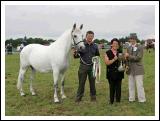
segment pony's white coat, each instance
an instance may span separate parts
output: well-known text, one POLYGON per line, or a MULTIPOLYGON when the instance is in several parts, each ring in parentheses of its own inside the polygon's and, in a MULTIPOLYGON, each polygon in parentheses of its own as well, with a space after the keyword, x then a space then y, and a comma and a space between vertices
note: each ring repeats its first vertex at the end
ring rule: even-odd
POLYGON ((20 91, 21 96, 25 95, 23 91, 22 86, 24 78, 24 73, 25 75, 26 69, 30 66, 32 69, 32 73, 31 77, 30 90, 33 96, 35 94, 34 90, 32 86, 32 82, 35 71, 43 72, 47 72, 51 71, 53 72, 54 82, 54 102, 59 102, 58 96, 57 95, 58 81, 60 78, 62 82, 61 91, 62 98, 64 98, 66 97, 64 93, 64 74, 67 69, 69 65, 69 55, 71 47, 72 44, 77 43, 79 44, 76 46, 84 48, 84 43, 80 41, 83 41, 81 29, 83 28, 82 27, 81 25, 80 29, 77 29, 75 24, 74 23, 73 29, 68 30, 60 37, 55 42, 48 46, 46 46, 38 44, 31 44, 24 47, 20 54, 20 69, 18 79, 17 87, 20 91), (74 39, 73 37, 76 35, 76 36, 74 39))

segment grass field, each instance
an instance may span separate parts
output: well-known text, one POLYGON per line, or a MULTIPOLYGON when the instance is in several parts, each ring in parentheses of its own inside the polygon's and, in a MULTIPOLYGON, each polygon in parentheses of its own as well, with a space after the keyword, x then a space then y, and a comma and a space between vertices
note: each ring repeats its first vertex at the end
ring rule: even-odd
MULTIPOLYGON (((126 74, 123 80, 122 85, 122 96, 120 104, 114 103, 113 105, 109 105, 109 95, 108 82, 105 78, 105 74, 106 68, 102 58, 102 72, 101 83, 96 84, 97 96, 97 102, 90 102, 89 89, 89 84, 86 80, 85 90, 85 94, 81 103, 77 104, 74 101, 78 85, 78 79, 77 75, 79 64, 79 59, 74 60, 71 56, 70 66, 66 74, 65 85, 65 92, 67 97, 62 103, 58 104, 53 104, 53 84, 52 73, 46 73, 48 74, 41 73, 37 73, 35 79, 33 83, 37 93, 37 96, 31 96, 29 89, 29 78, 30 70, 28 70, 25 76, 24 90, 27 95, 25 97, 21 97, 16 87, 17 80, 19 68, 19 54, 10 55, 6 55, 5 60, 5 115, 8 116, 52 116, 56 115, 61 116, 154 116, 155 114, 155 57, 154 52, 148 53, 144 51, 144 59, 143 59, 145 70, 144 85, 146 96, 147 101, 144 103, 135 102, 131 103, 128 100, 128 82, 126 74)), ((104 49, 101 53, 101 57, 105 54, 104 49)))

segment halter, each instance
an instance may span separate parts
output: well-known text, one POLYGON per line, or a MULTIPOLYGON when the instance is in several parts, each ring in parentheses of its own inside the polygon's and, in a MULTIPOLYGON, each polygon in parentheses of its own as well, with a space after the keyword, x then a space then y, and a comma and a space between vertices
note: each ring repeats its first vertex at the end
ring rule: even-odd
POLYGON ((77 46, 79 43, 84 42, 83 40, 83 36, 82 38, 82 41, 79 41, 77 44, 76 42, 73 35, 71 35, 73 40, 74 46, 77 46))

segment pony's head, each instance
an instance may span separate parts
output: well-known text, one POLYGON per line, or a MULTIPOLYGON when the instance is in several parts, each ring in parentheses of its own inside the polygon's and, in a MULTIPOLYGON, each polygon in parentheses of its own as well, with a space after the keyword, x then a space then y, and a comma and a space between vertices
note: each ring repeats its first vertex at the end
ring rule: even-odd
POLYGON ((82 31, 83 25, 83 24, 79 27, 81 28, 76 28, 76 24, 74 24, 71 32, 72 40, 72 45, 79 49, 84 49, 85 48, 84 44, 82 31))

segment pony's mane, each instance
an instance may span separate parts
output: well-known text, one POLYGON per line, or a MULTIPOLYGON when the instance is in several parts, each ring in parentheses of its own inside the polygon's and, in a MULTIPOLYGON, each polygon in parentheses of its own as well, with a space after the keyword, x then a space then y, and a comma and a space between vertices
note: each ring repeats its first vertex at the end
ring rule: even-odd
POLYGON ((71 34, 71 30, 73 29, 69 29, 65 31, 56 41, 61 41, 65 39, 62 39, 66 37, 64 36, 68 36, 66 35, 71 34))

